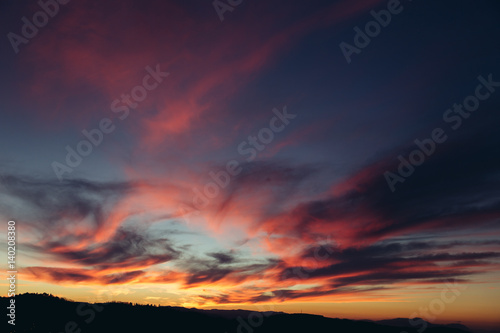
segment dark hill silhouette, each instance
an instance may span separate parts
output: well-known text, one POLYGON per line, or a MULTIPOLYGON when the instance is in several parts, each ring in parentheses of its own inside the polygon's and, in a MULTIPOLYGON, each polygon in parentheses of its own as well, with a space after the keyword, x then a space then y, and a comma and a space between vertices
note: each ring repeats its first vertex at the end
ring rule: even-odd
MULTIPOLYGON (((396 318, 394 319, 375 321, 374 322, 384 325, 400 327, 404 327, 408 326, 408 319, 406 318, 396 318)), ((452 324, 443 325, 433 324, 420 318, 414 318, 413 321, 416 322, 425 322, 428 328, 429 327, 444 327, 455 328, 470 332, 470 329, 466 326, 458 323, 452 324)))
MULTIPOLYGON (((91 304, 75 302, 46 294, 23 294, 16 297, 16 324, 15 328, 7 323, 5 313, 1 325, 1 332, 70 333, 102 332, 121 333, 177 332, 188 333, 192 332, 215 333, 275 333, 279 332, 294 333, 312 332, 344 333, 360 332, 381 333, 417 333, 418 327, 401 327, 392 323, 386 325, 375 322, 328 318, 322 316, 305 314, 289 314, 277 312, 256 312, 241 310, 204 310, 165 306, 143 305, 116 302, 91 304)), ((465 333, 466 331, 459 328, 433 325, 425 330, 425 333, 465 333)), ((0 305, 4 310, 8 306, 9 298, 1 297, 0 305)), ((399 321, 400 325, 405 321, 399 321)))

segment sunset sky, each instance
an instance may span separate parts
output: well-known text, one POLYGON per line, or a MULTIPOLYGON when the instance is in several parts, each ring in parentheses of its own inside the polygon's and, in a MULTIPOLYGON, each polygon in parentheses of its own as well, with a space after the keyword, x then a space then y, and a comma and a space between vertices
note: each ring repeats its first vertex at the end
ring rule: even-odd
MULTIPOLYGON (((148 0, 73 1, 46 8, 52 15, 35 15, 43 8, 35 1, 0 1, 1 46, 0 51, 0 232, 1 274, 7 271, 7 221, 16 220, 17 243, 18 292, 45 292, 80 301, 114 300, 202 308, 251 309, 314 313, 326 316, 359 319, 425 317, 421 309, 434 306, 443 294, 454 297, 439 314, 426 317, 431 322, 460 322, 473 327, 500 327, 500 10, 499 1, 321 0, 228 1, 215 8, 212 0, 148 0), (390 13, 390 19, 366 41, 354 36, 381 12, 390 13), (22 25, 47 18, 34 32, 22 25), (357 49, 346 58, 342 44, 357 49)), ((1 295, 6 296, 7 283, 1 282, 1 295)))

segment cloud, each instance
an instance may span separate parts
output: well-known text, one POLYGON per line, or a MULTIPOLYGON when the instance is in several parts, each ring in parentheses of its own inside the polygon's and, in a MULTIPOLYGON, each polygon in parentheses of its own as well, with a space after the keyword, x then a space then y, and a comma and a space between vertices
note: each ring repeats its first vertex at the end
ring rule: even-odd
MULTIPOLYGON (((208 260, 201 258, 186 258, 182 261, 177 261, 176 266, 179 270, 187 273, 183 282, 186 289, 190 288, 208 285, 216 283, 219 285, 230 285, 235 286, 245 282, 254 280, 264 276, 268 270, 272 269, 278 265, 279 261, 274 259, 254 258, 243 256, 235 257, 233 252, 230 262, 221 263, 220 258, 220 253, 212 257, 216 260, 208 260)), ((224 254, 222 258, 227 259, 224 254)))
POLYGON ((73 263, 77 265, 91 266, 99 270, 105 270, 121 268, 140 267, 147 267, 170 261, 179 257, 181 252, 174 249, 170 241, 164 238, 153 238, 135 231, 120 228, 112 238, 104 243, 95 244, 80 250, 61 250, 57 249, 52 252, 50 247, 43 250, 54 253, 62 259, 73 263))
POLYGON ((234 253, 228 252, 230 253, 219 252, 215 252, 217 253, 208 253, 208 255, 216 259, 217 260, 219 264, 228 264, 233 263, 237 260, 236 259, 233 254, 234 253))
POLYGON ((88 271, 77 269, 65 269, 61 268, 41 267, 27 267, 25 270, 27 275, 37 280, 43 280, 53 282, 88 282, 94 280, 88 271))
POLYGON ((323 233, 332 237, 339 243, 348 246, 353 243, 366 244, 391 237, 410 234, 440 232, 455 230, 459 227, 463 230, 472 229, 478 232, 483 228, 489 228, 500 216, 500 185, 499 181, 500 159, 499 154, 494 154, 500 142, 494 123, 498 120, 498 116, 484 109, 482 114, 477 114, 474 123, 460 132, 448 132, 450 138, 447 142, 438 147, 436 153, 430 157, 403 183, 398 184, 396 192, 392 193, 384 177, 384 172, 397 170, 397 155, 407 156, 416 146, 411 144, 390 152, 358 171, 344 181, 333 186, 332 191, 315 200, 304 200, 288 210, 269 219, 262 224, 262 230, 289 236, 304 238, 323 233))
MULTIPOLYGON (((206 179, 205 183, 193 186, 200 194, 193 193, 191 200, 186 202, 194 210, 205 217, 213 230, 219 231, 232 226, 248 231, 252 237, 253 230, 257 230, 260 221, 276 214, 286 211, 286 207, 312 192, 306 181, 316 180, 320 172, 319 167, 312 165, 299 165, 282 161, 255 161, 240 164, 241 171, 238 175, 230 177, 227 185, 219 187, 219 194, 211 198, 206 196, 203 191, 205 187, 213 179, 206 179)), ((224 170, 222 166, 215 165, 209 168, 206 173, 224 170)))
POLYGON ((130 282, 144 275, 144 271, 132 271, 124 273, 103 275, 99 276, 95 271, 83 269, 56 268, 54 267, 27 267, 23 273, 23 276, 37 280, 41 280, 56 283, 67 284, 80 283, 104 285, 115 284, 122 284, 130 282))
MULTIPOLYGON (((496 153, 500 144, 497 132, 498 115, 485 108, 459 131, 448 132, 449 140, 438 147, 435 153, 392 193, 383 177, 385 170, 397 170, 397 155, 407 156, 415 147, 411 142, 377 155, 342 181, 332 182, 324 165, 298 163, 270 158, 242 164, 242 170, 201 212, 207 224, 226 230, 238 230, 245 241, 237 245, 258 250, 260 260, 247 253, 220 248, 199 256, 188 247, 182 248, 167 234, 154 234, 147 230, 151 224, 163 219, 175 220, 183 216, 175 205, 190 202, 194 177, 183 178, 178 185, 161 178, 148 181, 100 182, 72 179, 63 182, 18 175, 4 175, 2 190, 2 212, 25 220, 34 241, 25 248, 51 256, 54 262, 80 268, 27 267, 31 279, 68 283, 109 284, 134 283, 177 283, 187 289, 209 285, 224 288, 224 295, 202 295, 208 300, 230 303, 370 294, 405 284, 434 284, 458 277, 462 282, 481 281, 482 275, 499 267, 499 243, 495 238, 495 224, 500 216, 500 157, 496 153), (139 222, 141 229, 130 227, 131 216, 139 222), (174 268, 158 267, 166 262, 174 268)), ((206 174, 220 164, 215 163, 199 172, 206 174)))
POLYGON ((30 222, 36 217, 38 223, 45 223, 48 228, 67 217, 78 220, 78 219, 89 218, 96 228, 103 225, 106 206, 115 203, 132 189, 134 184, 125 182, 115 182, 101 183, 78 179, 67 180, 60 182, 55 179, 36 178, 20 175, 4 175, 2 192, 1 193, 6 199, 15 201, 15 206, 4 204, 2 209, 11 215, 26 217, 30 222), (14 212, 17 207, 23 207, 23 209, 18 209, 14 212))
MULTIPOLYGON (((225 295, 205 294, 205 300, 232 303, 295 299, 307 299, 369 295, 405 284, 435 284, 447 279, 459 278, 463 281, 472 281, 499 265, 500 242, 482 236, 459 239, 430 237, 451 229, 440 219, 463 215, 466 219, 454 222, 463 227, 468 226, 480 235, 488 223, 481 224, 476 220, 494 208, 496 189, 483 179, 495 180, 496 168, 480 166, 484 161, 481 156, 494 142, 476 146, 479 155, 477 160, 456 166, 470 172, 463 185, 453 187, 453 192, 441 186, 458 180, 452 175, 439 174, 440 185, 421 179, 430 175, 425 169, 415 183, 404 184, 397 196, 392 194, 384 182, 382 171, 390 158, 384 158, 350 177, 345 183, 335 185, 326 191, 315 191, 310 184, 323 180, 323 167, 275 161, 262 161, 244 164, 241 172, 203 212, 212 221, 221 221, 221 227, 240 227, 250 240, 238 246, 258 246, 264 251, 259 260, 241 251, 224 249, 208 252, 203 256, 195 255, 189 246, 181 248, 168 234, 150 233, 148 229, 149 222, 134 226, 126 224, 127 216, 149 220, 148 215, 133 215, 134 210, 143 211, 149 205, 157 215, 175 219, 177 215, 171 213, 172 194, 181 198, 189 198, 184 188, 155 182, 100 183, 80 180, 69 180, 63 183, 20 176, 6 176, 4 195, 24 203, 23 215, 32 210, 49 229, 37 229, 41 241, 25 246, 33 251, 51 255, 57 263, 81 268, 27 267, 28 278, 58 283, 109 284, 144 283, 176 283, 187 289, 205 286, 224 287, 225 295), (114 226, 104 239, 91 237, 93 231, 114 226), (74 221, 76 234, 65 229, 63 221, 74 221), (454 202, 461 197, 462 206, 453 206, 453 215, 447 204, 454 202), (120 213, 119 223, 115 223, 112 218, 120 213), (124 210, 122 205, 129 207, 137 205, 133 210, 124 210), (57 219, 49 220, 55 216, 51 211, 58 211, 57 219), (245 212, 252 216, 244 220, 245 212), (169 269, 159 265, 169 263, 169 269), (90 237, 86 242, 78 241, 90 237), (234 217, 240 218, 228 223, 234 217)), ((459 155, 462 137, 458 137, 443 149, 443 154, 459 155)), ((427 167, 439 172, 450 156, 442 157, 436 155, 435 161, 429 160, 427 167)))

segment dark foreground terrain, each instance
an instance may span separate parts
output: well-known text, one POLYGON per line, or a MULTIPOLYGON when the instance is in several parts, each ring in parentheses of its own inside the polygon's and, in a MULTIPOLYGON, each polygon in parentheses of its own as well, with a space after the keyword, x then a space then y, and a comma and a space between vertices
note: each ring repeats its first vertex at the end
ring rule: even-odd
MULTIPOLYGON (((192 332, 215 333, 280 333, 309 332, 350 333, 354 332, 373 333, 417 333, 422 326, 411 326, 407 320, 398 319, 382 323, 328 318, 316 315, 298 314, 288 314, 276 312, 255 312, 239 310, 230 311, 189 309, 176 307, 161 307, 149 305, 134 305, 130 303, 100 303, 94 304, 74 302, 45 294, 23 294, 15 298, 16 311, 15 326, 8 324, 7 309, 9 298, 0 298, 0 304, 4 312, 0 332, 68 333, 103 332, 110 333, 135 332, 139 333, 160 332, 187 333, 192 332)), ((425 328, 425 333, 463 333, 468 331, 465 326, 430 326, 425 328)))

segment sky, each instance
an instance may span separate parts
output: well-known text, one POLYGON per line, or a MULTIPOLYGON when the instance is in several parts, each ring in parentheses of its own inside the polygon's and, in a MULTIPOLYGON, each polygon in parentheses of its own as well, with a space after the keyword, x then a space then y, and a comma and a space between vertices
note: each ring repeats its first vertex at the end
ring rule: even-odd
MULTIPOLYGON (((499 3, 492 0, 470 0, 430 2, 405 0, 179 1, 16 1, 0 1, 1 48, 0 53, 0 187, 1 253, 7 253, 7 220, 16 221, 18 292, 46 292, 80 301, 113 300, 204 308, 251 309, 312 313, 341 318, 376 319, 419 317, 435 322, 460 322, 478 328, 500 327, 500 124, 499 3)), ((1 282, 3 296, 7 294, 7 283, 1 282)), ((7 261, 2 259, 2 272, 7 271, 7 261)))

